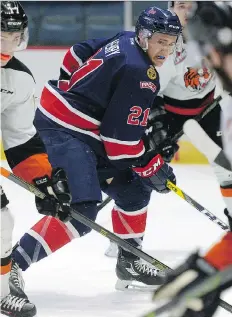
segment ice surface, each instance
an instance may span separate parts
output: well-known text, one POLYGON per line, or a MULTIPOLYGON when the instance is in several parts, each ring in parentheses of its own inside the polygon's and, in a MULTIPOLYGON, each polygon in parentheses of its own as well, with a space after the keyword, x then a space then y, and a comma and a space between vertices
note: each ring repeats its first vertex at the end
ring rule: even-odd
MULTIPOLYGON (((150 294, 140 293, 126 293, 115 291, 114 286, 116 280, 115 273, 115 259, 105 257, 104 252, 108 245, 108 240, 97 233, 93 232, 83 238, 75 240, 59 251, 38 263, 31 266, 24 274, 26 285, 26 292, 30 298, 37 306, 39 317, 72 317, 76 316, 89 317, 139 317, 152 306, 150 294)), ((179 263, 190 253, 198 248, 205 250, 223 234, 222 229, 213 223, 173 193, 165 195, 153 193, 149 209, 148 222, 144 244, 144 250, 161 261, 174 268, 179 263)), ((209 166, 182 166, 174 165, 177 177, 178 186, 223 220, 226 221, 223 211, 224 206, 217 183, 209 166)), ((10 207, 15 217, 14 242, 40 218, 34 206, 34 196, 5 179, 0 179, 10 201, 10 207)), ((97 220, 101 224, 111 230, 111 222, 110 211, 113 204, 109 204, 100 213, 97 220)), ((223 294, 222 298, 232 304, 232 289, 223 294)), ((228 317, 232 315, 219 307, 216 317, 228 317)))

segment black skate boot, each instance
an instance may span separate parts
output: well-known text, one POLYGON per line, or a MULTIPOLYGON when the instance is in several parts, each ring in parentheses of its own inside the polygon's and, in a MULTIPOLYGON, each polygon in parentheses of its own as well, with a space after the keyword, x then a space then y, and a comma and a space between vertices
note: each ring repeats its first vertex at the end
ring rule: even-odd
POLYGON ((30 303, 28 299, 16 296, 15 297, 12 293, 1 299, 1 314, 12 317, 32 317, 36 316, 36 308, 34 304, 30 303))
POLYGON ((118 258, 116 268, 116 274, 118 278, 115 287, 118 290, 125 290, 130 288, 140 290, 152 290, 156 289, 160 285, 162 285, 164 281, 165 273, 159 270, 148 264, 144 261, 138 257, 127 251, 126 251, 120 247, 119 248, 118 258))
POLYGON ((22 271, 19 266, 15 260, 12 260, 12 264, 9 281, 10 290, 12 295, 19 296, 23 298, 28 299, 27 295, 24 293, 24 289, 25 285, 22 275, 22 271))

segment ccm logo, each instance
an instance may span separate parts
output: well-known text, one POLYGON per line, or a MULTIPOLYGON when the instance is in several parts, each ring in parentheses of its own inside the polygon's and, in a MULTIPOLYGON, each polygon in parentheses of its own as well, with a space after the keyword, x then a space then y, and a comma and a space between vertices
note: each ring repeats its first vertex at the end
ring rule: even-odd
POLYGON ((141 81, 140 82, 140 89, 149 89, 153 91, 151 92, 155 92, 157 88, 156 85, 151 82, 141 81))
POLYGON ((134 171, 140 176, 144 178, 148 178, 152 176, 156 173, 157 173, 159 169, 163 166, 164 162, 161 156, 160 155, 156 155, 150 162, 146 167, 140 168, 134 168, 134 171))

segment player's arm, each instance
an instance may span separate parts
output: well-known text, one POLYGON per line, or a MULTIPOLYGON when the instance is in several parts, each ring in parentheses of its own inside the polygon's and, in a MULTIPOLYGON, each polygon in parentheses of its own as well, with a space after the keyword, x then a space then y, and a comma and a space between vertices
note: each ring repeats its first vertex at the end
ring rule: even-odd
MULTIPOLYGON (((208 253, 203 257, 200 257, 197 253, 192 255, 178 268, 167 275, 166 283, 157 290, 154 296, 156 301, 177 299, 180 294, 187 290, 191 290, 191 288, 202 282, 205 278, 214 274, 218 270, 222 270, 232 264, 232 219, 228 212, 225 212, 228 218, 231 230, 231 231, 226 234, 219 243, 212 247, 208 253)), ((215 291, 210 292, 208 295, 202 296, 197 299, 184 302, 177 306, 173 312, 175 311, 175 316, 180 317, 186 317, 190 316, 193 317, 204 316, 211 317, 214 313, 219 305, 220 301, 220 293, 225 289, 232 286, 232 279, 230 279, 227 284, 223 286, 223 288, 218 287, 215 291)))
POLYGON ((35 109, 35 105, 33 91, 34 88, 32 82, 27 82, 28 88, 21 100, 7 107, 2 114, 2 127, 3 145, 8 163, 15 174, 31 183, 34 178, 42 176, 46 174, 50 176, 51 174, 51 166, 48 159, 44 145, 37 132, 33 124, 35 109))
POLYGON ((75 71, 80 67, 92 56, 102 47, 109 43, 113 39, 111 38, 99 38, 97 39, 93 39, 78 43, 72 46, 67 52, 64 57, 60 70, 60 75, 59 80, 70 80, 71 76, 71 74, 75 71))
POLYGON ((49 198, 43 200, 36 198, 36 206, 39 212, 46 215, 50 215, 58 217, 62 220, 66 220, 69 214, 67 208, 70 204, 71 198, 67 183, 67 179, 63 170, 59 169, 53 170, 49 162, 45 147, 33 124, 35 110, 34 97, 33 93, 34 85, 30 80, 27 84, 27 89, 25 96, 22 96, 22 100, 8 107, 1 113, 2 125, 2 131, 3 145, 8 163, 14 173, 21 178, 31 183, 34 182, 49 198), (63 184, 63 188, 56 185, 58 182, 63 184), (48 187, 50 187, 51 191, 48 191, 48 187))

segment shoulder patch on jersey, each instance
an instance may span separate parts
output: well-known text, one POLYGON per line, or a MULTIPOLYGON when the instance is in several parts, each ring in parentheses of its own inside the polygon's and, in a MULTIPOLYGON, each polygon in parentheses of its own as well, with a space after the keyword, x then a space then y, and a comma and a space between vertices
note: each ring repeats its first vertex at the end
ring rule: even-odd
POLYGON ((152 65, 148 68, 147 73, 148 78, 152 79, 150 80, 155 80, 157 77, 156 71, 154 67, 152 65))
POLYGON ((31 76, 33 79, 35 83, 35 80, 32 73, 31 72, 27 66, 18 59, 17 58, 13 56, 11 60, 4 66, 1 68, 10 69, 11 69, 19 71, 25 72, 31 76))
POLYGON ((155 84, 151 82, 145 81, 140 81, 140 89, 150 89, 153 93, 155 92, 157 88, 155 84))
POLYGON ((105 46, 105 53, 106 57, 107 57, 114 54, 120 54, 119 39, 116 39, 105 46))

